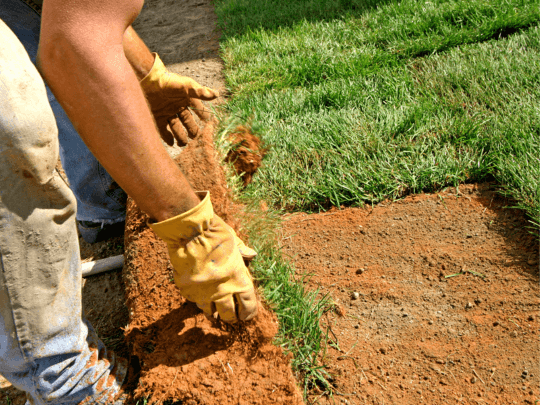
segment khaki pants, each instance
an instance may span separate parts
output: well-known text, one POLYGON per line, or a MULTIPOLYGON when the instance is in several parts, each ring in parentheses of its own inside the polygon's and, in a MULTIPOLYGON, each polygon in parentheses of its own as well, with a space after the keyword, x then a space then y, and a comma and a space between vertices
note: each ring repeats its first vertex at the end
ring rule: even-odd
POLYGON ((82 317, 81 302, 81 275, 79 251, 75 220, 76 204, 73 194, 55 169, 58 158, 58 140, 55 120, 47 99, 44 83, 21 44, 11 30, 0 19, 0 281, 0 373, 16 387, 27 392, 30 404, 77 404, 83 401, 89 404, 106 404, 117 393, 126 371, 125 362, 117 360, 112 352, 108 352, 91 327, 82 317))

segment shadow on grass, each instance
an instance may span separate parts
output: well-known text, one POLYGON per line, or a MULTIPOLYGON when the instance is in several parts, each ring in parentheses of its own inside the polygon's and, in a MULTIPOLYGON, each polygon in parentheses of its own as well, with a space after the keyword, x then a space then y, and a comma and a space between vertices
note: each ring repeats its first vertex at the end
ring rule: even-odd
POLYGON ((267 0, 215 0, 214 5, 219 19, 218 24, 225 38, 239 36, 256 29, 272 30, 294 26, 297 22, 304 21, 312 22, 319 21, 329 21, 342 19, 350 15, 359 16, 372 9, 394 2, 395 0, 314 0, 309 1, 267 0))

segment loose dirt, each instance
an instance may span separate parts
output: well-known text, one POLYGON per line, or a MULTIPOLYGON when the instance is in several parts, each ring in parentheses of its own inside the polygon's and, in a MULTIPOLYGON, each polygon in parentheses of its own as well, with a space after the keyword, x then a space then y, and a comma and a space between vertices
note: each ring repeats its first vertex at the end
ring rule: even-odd
POLYGON ((267 152, 267 148, 263 147, 260 139, 252 133, 252 129, 243 125, 239 125, 228 135, 228 139, 231 144, 230 149, 225 159, 226 162, 232 164, 237 175, 241 176, 244 186, 246 186, 251 183, 253 176, 262 164, 262 160, 267 152))
MULTIPOLYGON (((277 331, 277 322, 273 314, 260 305, 259 314, 254 321, 231 326, 214 319, 208 320, 196 306, 183 298, 174 284, 166 246, 146 225, 147 218, 130 200, 128 207, 125 241, 126 261, 124 268, 127 304, 130 311, 130 319, 126 334, 133 355, 138 357, 141 367, 141 376, 138 387, 134 392, 136 398, 151 397, 151 401, 180 400, 187 404, 302 404, 302 396, 296 385, 290 366, 290 358, 286 357, 280 348, 272 345, 271 341, 277 331)), ((189 143, 177 160, 192 185, 199 190, 210 190, 216 213, 233 225, 231 211, 238 211, 231 201, 223 170, 217 162, 212 137, 214 127, 210 124, 205 127, 201 137, 189 143)))
POLYGON ((234 215, 237 209, 233 203, 230 189, 228 188, 224 171, 220 164, 213 142, 213 134, 215 122, 210 122, 204 128, 201 135, 197 138, 191 141, 175 159, 194 190, 198 191, 202 191, 206 190, 210 191, 212 203, 215 212, 225 221, 238 231, 238 224, 234 215))
POLYGON ((539 305, 538 243, 525 228, 528 224, 520 211, 503 207, 512 204, 494 193, 488 185, 469 185, 436 194, 411 196, 401 201, 363 208, 334 209, 324 214, 296 214, 286 217, 283 230, 283 249, 295 263, 298 278, 308 275, 308 285, 330 296, 335 309, 326 313, 321 325, 328 333, 328 347, 322 359, 331 374, 335 395, 331 398, 313 390, 309 399, 324 404, 533 404, 540 399, 540 352, 538 343, 539 305))

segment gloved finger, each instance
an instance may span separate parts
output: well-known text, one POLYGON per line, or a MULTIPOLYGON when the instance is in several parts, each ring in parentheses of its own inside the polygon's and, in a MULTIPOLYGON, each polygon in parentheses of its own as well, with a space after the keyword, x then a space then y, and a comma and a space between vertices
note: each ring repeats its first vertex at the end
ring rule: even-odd
POLYGON ((197 302, 196 304, 198 308, 202 310, 207 317, 211 318, 216 311, 216 308, 213 302, 197 302))
POLYGON ((178 146, 183 146, 187 145, 188 141, 188 138, 183 126, 179 118, 175 117, 169 120, 169 126, 172 133, 178 144, 178 146))
POLYGON ((203 104, 201 100, 195 98, 191 98, 190 100, 189 98, 189 105, 191 108, 197 115, 202 121, 207 121, 211 119, 211 111, 203 104))
MULTIPOLYGON (((182 77, 182 84, 184 88, 187 92, 189 97, 196 98, 207 101, 213 100, 219 96, 219 92, 218 92, 207 87, 201 85, 193 79, 186 77, 182 77)), ((176 83, 172 84, 175 85, 176 83)))
POLYGON ((166 119, 159 119, 161 120, 156 120, 156 124, 159 132, 163 140, 167 145, 172 146, 174 143, 174 138, 172 132, 169 130, 166 119))
POLYGON ((244 243, 237 235, 233 228, 221 219, 222 218, 217 217, 219 222, 222 223, 225 228, 232 234, 234 238, 235 244, 240 253, 245 261, 250 261, 257 255, 256 251, 244 244, 244 243))
POLYGON ((207 101, 215 99, 219 96, 218 92, 201 85, 193 79, 191 78, 168 72, 165 85, 163 87, 171 94, 177 91, 179 91, 191 98, 196 98, 207 101))
POLYGON ((257 254, 257 252, 251 248, 245 245, 241 239, 235 234, 234 233, 235 242, 236 246, 243 258, 245 260, 249 261, 253 259, 257 254))
POLYGON ((258 310, 257 299, 255 294, 253 290, 245 292, 236 294, 238 305, 238 315, 241 321, 247 321, 253 319, 257 314, 258 310))
POLYGON ((189 137, 192 139, 196 138, 198 135, 200 130, 193 116, 188 108, 181 108, 178 113, 178 117, 186 129, 189 137))
POLYGON ((223 321, 229 323, 233 323, 237 321, 237 318, 235 308, 235 304, 234 299, 232 294, 229 294, 224 297, 218 300, 214 301, 215 306, 217 311, 219 315, 223 321))

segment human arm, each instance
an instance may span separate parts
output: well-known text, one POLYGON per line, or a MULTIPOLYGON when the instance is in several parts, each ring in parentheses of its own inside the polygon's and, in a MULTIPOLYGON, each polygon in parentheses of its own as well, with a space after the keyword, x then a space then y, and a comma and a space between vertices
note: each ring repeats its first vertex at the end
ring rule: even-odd
POLYGON ((124 52, 128 61, 132 67, 139 81, 148 75, 154 64, 155 56, 148 48, 136 32, 131 25, 124 31, 123 42, 124 52))
POLYGON ((123 43, 124 33, 143 5, 141 1, 122 0, 113 2, 106 0, 45 0, 43 8, 41 38, 38 56, 40 70, 75 125, 79 133, 89 148, 111 175, 150 217, 158 221, 164 220, 188 210, 198 204, 199 200, 178 167, 170 157, 162 145, 138 81, 124 54, 123 43))
POLYGON ((150 217, 156 232, 166 241, 176 274, 177 286, 206 313, 211 314, 216 309, 224 320, 249 319, 256 315, 257 307, 253 284, 235 241, 235 236, 213 212, 209 198, 201 202, 179 169, 163 147, 138 80, 125 55, 123 47, 124 34, 143 4, 137 0, 44 0, 41 39, 38 55, 38 65, 49 85, 88 147, 116 181, 150 217))

